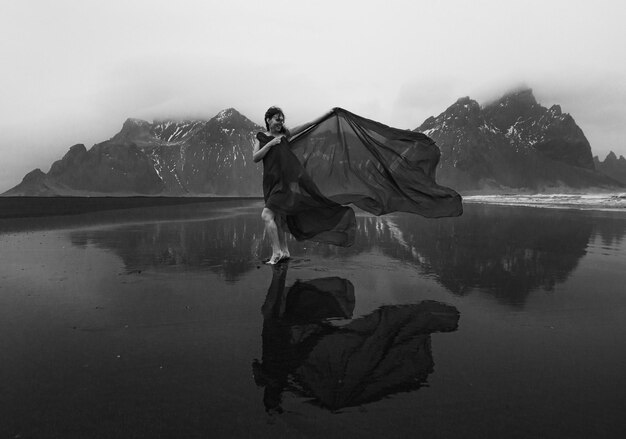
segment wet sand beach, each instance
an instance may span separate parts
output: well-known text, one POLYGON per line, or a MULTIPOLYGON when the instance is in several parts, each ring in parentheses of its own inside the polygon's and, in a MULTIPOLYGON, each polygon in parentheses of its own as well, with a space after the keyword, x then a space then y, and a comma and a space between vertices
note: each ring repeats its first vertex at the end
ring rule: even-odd
POLYGON ((251 200, 220 201, 157 205, 65 215, 0 218, 0 351, 0 437, 20 438, 379 438, 425 437, 430 438, 615 438, 625 435, 626 341, 626 217, 625 213, 468 204, 462 217, 431 220, 404 213, 377 217, 359 213, 355 246, 344 248, 291 241, 292 261, 274 268, 259 262, 271 253, 260 220, 261 202, 251 200))

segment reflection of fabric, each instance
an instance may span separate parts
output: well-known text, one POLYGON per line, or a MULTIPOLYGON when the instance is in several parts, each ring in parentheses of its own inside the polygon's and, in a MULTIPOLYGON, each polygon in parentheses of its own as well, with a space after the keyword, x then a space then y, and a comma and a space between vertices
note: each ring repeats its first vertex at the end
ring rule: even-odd
MULTIPOLYGON (((354 241, 354 236, 356 225, 354 212, 349 208, 341 205, 324 196, 313 182, 289 147, 288 141, 284 137, 280 143, 269 150, 263 159, 263 189, 266 207, 285 219, 290 232, 298 240, 311 240, 343 246, 350 246, 354 241)), ((257 137, 262 147, 273 138, 262 133, 258 133, 257 137)))
POLYGON ((419 388, 433 369, 430 333, 454 331, 457 327, 459 314, 455 307, 432 301, 425 301, 415 305, 385 306, 364 317, 356 319, 344 326, 335 326, 327 322, 329 318, 351 318, 354 307, 354 288, 348 280, 335 277, 317 279, 305 282, 298 281, 284 294, 287 265, 274 267, 272 282, 262 309, 264 318, 262 338, 263 344, 262 363, 255 360, 253 370, 257 385, 264 386, 264 403, 267 411, 281 412, 281 393, 288 389, 315 399, 323 406, 333 410, 374 401, 392 393, 419 388))
POLYGON ((433 301, 424 301, 417 305, 387 306, 380 308, 368 316, 358 319, 328 335, 322 337, 295 373, 304 388, 322 404, 332 410, 372 402, 392 393, 411 390, 420 387, 435 366, 432 358, 430 334, 434 332, 447 332, 456 330, 460 313, 454 307, 433 301))
POLYGON ((290 142, 292 150, 320 190, 324 195, 342 204, 352 203, 366 211, 377 215, 397 211, 413 212, 428 217, 458 216, 462 213, 461 197, 454 190, 435 184, 435 172, 441 152, 431 139, 420 133, 393 128, 337 108, 325 118, 292 138, 290 142))

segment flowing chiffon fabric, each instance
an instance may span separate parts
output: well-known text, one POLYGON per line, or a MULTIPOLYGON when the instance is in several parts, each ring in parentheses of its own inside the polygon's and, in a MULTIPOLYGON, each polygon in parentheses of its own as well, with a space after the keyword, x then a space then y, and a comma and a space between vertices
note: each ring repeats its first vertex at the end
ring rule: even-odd
POLYGON ((291 149, 323 194, 341 204, 351 203, 368 212, 377 215, 398 211, 415 213, 431 218, 462 215, 462 200, 459 194, 452 189, 438 185, 434 179, 441 152, 434 141, 422 133, 394 128, 359 116, 340 108, 335 108, 327 117, 290 139, 291 149))
MULTIPOLYGON (((264 156, 263 190, 266 206, 284 219, 292 235, 299 240, 305 239, 347 246, 353 243, 356 224, 354 213, 346 204, 352 204, 372 214, 379 215, 397 211, 409 212, 432 218, 462 215, 462 197, 452 189, 438 185, 435 180, 435 172, 441 153, 433 140, 421 133, 393 128, 356 115, 340 108, 336 109, 289 140, 284 138, 264 156)), ((258 132, 257 137, 262 148, 272 137, 258 132)))

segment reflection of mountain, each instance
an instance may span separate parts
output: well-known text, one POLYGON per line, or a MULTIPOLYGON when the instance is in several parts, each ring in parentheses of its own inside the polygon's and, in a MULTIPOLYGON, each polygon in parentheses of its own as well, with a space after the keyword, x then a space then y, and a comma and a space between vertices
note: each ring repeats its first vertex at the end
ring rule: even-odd
POLYGON ((263 310, 264 317, 262 362, 254 361, 253 368, 256 383, 264 388, 264 404, 267 411, 281 412, 281 394, 287 390, 312 398, 315 403, 334 411, 375 401, 393 393, 414 390, 422 386, 434 368, 430 334, 434 332, 448 332, 456 330, 459 316, 456 308, 437 302, 425 301, 415 305, 383 306, 367 316, 355 319, 343 326, 332 325, 327 319, 334 317, 350 318, 354 304, 354 294, 351 282, 338 278, 317 279, 307 282, 297 282, 285 293, 285 280, 287 265, 275 267, 263 310))
POLYGON ((253 255, 258 255, 263 238, 263 228, 260 220, 252 221, 250 217, 239 215, 225 219, 214 219, 209 221, 152 223, 106 229, 88 230, 79 230, 71 233, 72 243, 76 245, 92 244, 99 247, 113 249, 122 259, 127 270, 144 269, 149 267, 164 266, 205 267, 224 275, 227 280, 234 280, 254 267, 256 261, 253 255))
POLYGON ((601 239, 604 246, 609 247, 619 246, 626 235, 624 225, 623 217, 607 217, 598 222, 594 231, 596 235, 600 236, 601 239))
MULTIPOLYGON (((366 252, 379 251, 388 257, 415 265, 423 274, 432 276, 455 294, 467 294, 474 289, 481 289, 507 304, 521 305, 529 293, 539 288, 550 290, 558 283, 565 281, 585 254, 590 238, 599 233, 605 244, 619 243, 626 233, 623 221, 605 217, 594 217, 588 214, 552 209, 539 209, 469 204, 463 217, 432 220, 409 214, 388 215, 380 217, 358 216, 355 244, 348 249, 308 242, 300 243, 293 241, 290 245, 293 255, 314 254, 327 258, 338 257, 343 259, 366 252)), ((99 230, 83 230, 72 232, 72 241, 77 244, 90 242, 98 246, 111 249, 122 258, 128 270, 167 265, 204 268, 208 267, 232 280, 257 266, 260 260, 271 252, 257 213, 205 221, 144 224, 99 230)))
MULTIPOLYGON (((626 233, 622 222, 576 215, 571 212, 558 210, 512 208, 503 206, 469 205, 462 217, 432 220, 406 214, 358 218, 357 234, 354 246, 341 253, 358 253, 376 248, 391 258, 417 265, 422 273, 435 276, 438 281, 455 294, 465 295, 476 289, 481 289, 495 296, 503 302, 514 305, 521 305, 529 293, 539 288, 551 291, 555 284, 564 282, 586 252, 586 248, 595 225, 603 236, 614 240, 626 233)), ((321 246, 315 249, 327 255, 337 250, 321 246)))

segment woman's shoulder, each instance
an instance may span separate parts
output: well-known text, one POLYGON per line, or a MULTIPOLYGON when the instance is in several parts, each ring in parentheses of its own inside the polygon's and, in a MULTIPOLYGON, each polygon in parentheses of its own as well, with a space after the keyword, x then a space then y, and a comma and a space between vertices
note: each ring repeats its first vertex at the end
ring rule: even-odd
POLYGON ((256 137, 257 139, 261 141, 266 140, 273 138, 274 137, 270 135, 266 132, 257 132, 256 137))

